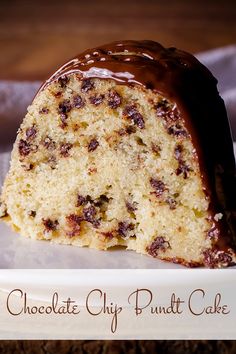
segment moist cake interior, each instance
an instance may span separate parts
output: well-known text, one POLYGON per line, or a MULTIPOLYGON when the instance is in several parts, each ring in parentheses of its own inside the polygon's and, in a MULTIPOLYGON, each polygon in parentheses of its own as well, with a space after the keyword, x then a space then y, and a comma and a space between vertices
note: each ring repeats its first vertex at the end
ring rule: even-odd
MULTIPOLYGON (((159 258, 183 263, 192 266, 202 264, 217 232, 214 228, 214 222, 208 211, 209 204, 200 175, 198 158, 185 123, 176 105, 164 97, 139 85, 129 86, 119 84, 113 80, 91 79, 84 79, 78 74, 72 74, 52 83, 37 95, 22 124, 13 150, 11 166, 11 178, 6 180, 4 200, 11 223, 17 231, 28 237, 51 240, 55 242, 105 249, 118 245, 159 258)), ((217 222, 223 215, 219 213, 214 216, 217 222)))

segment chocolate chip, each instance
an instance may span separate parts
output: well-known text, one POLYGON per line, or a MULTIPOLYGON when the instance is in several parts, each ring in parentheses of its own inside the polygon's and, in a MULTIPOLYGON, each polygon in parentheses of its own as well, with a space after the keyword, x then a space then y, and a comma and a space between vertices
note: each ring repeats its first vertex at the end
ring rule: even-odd
POLYGON ((92 222, 96 214, 96 210, 94 206, 90 206, 86 208, 85 207, 83 211, 84 219, 89 222, 92 222))
POLYGON ((49 232, 50 231, 55 231, 57 228, 59 224, 58 220, 53 220, 49 218, 47 219, 42 219, 44 227, 45 227, 45 231, 49 232))
POLYGON ((105 204, 109 203, 110 199, 105 195, 101 195, 100 197, 95 200, 97 201, 94 201, 94 205, 97 207, 101 208, 105 204))
POLYGON ((175 159, 179 162, 178 167, 175 172, 177 176, 181 175, 182 174, 184 178, 184 179, 188 178, 190 170, 191 172, 192 170, 186 163, 183 159, 182 155, 183 153, 183 146, 179 144, 175 147, 174 151, 174 155, 175 159))
POLYGON ((69 78, 68 76, 64 75, 62 76, 58 79, 58 83, 60 84, 61 88, 65 88, 70 79, 69 78))
POLYGON ((102 103, 104 99, 105 96, 102 94, 95 96, 91 96, 89 99, 90 103, 96 106, 102 103))
POLYGON ((73 146, 71 143, 62 143, 60 146, 60 155, 64 157, 68 157, 69 156, 69 152, 73 146))
POLYGON ((171 122, 179 120, 180 116, 179 111, 176 109, 172 109, 168 111, 164 117, 164 118, 167 122, 171 122))
POLYGON ((26 140, 20 139, 18 146, 19 153, 21 156, 25 156, 29 155, 32 150, 32 149, 30 145, 26 140))
POLYGON ((60 117, 62 124, 60 126, 63 130, 66 126, 67 128, 68 123, 67 125, 67 121, 68 117, 67 114, 62 113, 61 112, 60 117))
POLYGON ((163 99, 162 100, 158 102, 155 106, 156 111, 156 115, 159 117, 163 117, 163 115, 165 115, 168 111, 169 109, 167 100, 163 99))
POLYGON ((170 197, 167 197, 166 202, 169 206, 171 210, 172 210, 176 209, 177 203, 175 199, 170 197))
POLYGON ((126 207, 128 212, 132 213, 137 210, 137 203, 135 202, 132 203, 127 201, 126 203, 126 207))
POLYGON ((215 261, 214 258, 214 252, 211 250, 205 250, 203 253, 204 258, 204 262, 208 267, 213 268, 214 268, 215 261))
POLYGON ((189 175, 189 171, 190 173, 192 170, 184 161, 180 160, 179 162, 179 166, 176 170, 175 172, 177 176, 182 175, 183 175, 184 179, 187 179, 189 175))
POLYGON ((81 216, 74 214, 72 214, 66 217, 66 218, 69 223, 73 224, 80 225, 83 220, 84 222, 84 218, 81 216))
POLYGON ((66 235, 69 237, 73 237, 79 234, 81 229, 81 222, 84 221, 84 218, 80 216, 75 214, 71 214, 72 215, 68 215, 66 218, 68 224, 71 229, 70 231, 66 232, 66 235))
POLYGON ((212 250, 213 249, 208 249, 203 252, 204 260, 204 264, 209 267, 212 268, 216 268, 222 266, 228 266, 233 264, 232 256, 228 253, 224 251, 216 250, 218 249, 212 250))
POLYGON ((208 231, 207 236, 211 239, 217 240, 220 233, 218 228, 215 226, 214 226, 208 231))
POLYGON ((69 100, 65 100, 61 102, 60 102, 59 106, 58 111, 60 114, 65 114, 71 111, 72 107, 70 102, 69 100))
POLYGON ((161 237, 156 237, 152 243, 151 244, 151 245, 146 248, 147 251, 149 255, 151 255, 153 257, 158 257, 159 250, 160 251, 165 252, 169 247, 170 249, 170 245, 168 241, 166 241, 164 237, 160 236, 161 237))
POLYGON ((131 135, 131 134, 136 132, 136 127, 132 125, 128 126, 126 126, 124 130, 124 128, 119 129, 117 132, 119 136, 123 136, 127 134, 130 135, 131 135))
POLYGON ((117 230, 118 234, 124 238, 127 238, 128 236, 128 232, 134 230, 134 225, 131 223, 129 223, 125 221, 126 222, 119 222, 118 224, 118 228, 117 230))
POLYGON ((115 91, 109 91, 108 98, 108 106, 114 109, 118 108, 121 104, 122 100, 122 97, 115 91))
POLYGON ((67 112, 68 114, 72 108, 72 107, 69 100, 65 100, 59 104, 58 112, 60 115, 60 116, 62 123, 61 127, 64 128, 67 126, 67 122, 66 122, 68 118, 67 112))
POLYGON ((34 218, 36 215, 36 211, 32 210, 31 211, 30 210, 28 214, 29 216, 34 218))
POLYGON ((85 93, 94 88, 94 83, 89 79, 83 79, 82 82, 81 88, 82 92, 86 92, 85 93))
POLYGON ((137 113, 137 110, 135 105, 128 105, 124 108, 123 113, 123 115, 127 117, 131 117, 137 113))
POLYGON ((218 261, 223 264, 230 265, 232 262, 232 256, 231 256, 228 254, 224 252, 219 252, 218 255, 218 261))
POLYGON ((78 194, 77 198, 77 202, 76 206, 78 207, 83 205, 87 203, 88 202, 87 198, 83 196, 78 194))
POLYGON ((81 96, 79 95, 77 95, 73 97, 73 106, 76 108, 80 108, 84 107, 85 103, 81 96))
POLYGON ((141 114, 140 113, 136 113, 138 114, 135 114, 135 116, 132 116, 132 119, 135 125, 136 125, 141 129, 143 129, 145 127, 143 118, 141 114))
POLYGON ((99 143, 95 138, 91 140, 88 145, 88 150, 89 152, 94 151, 99 145, 99 143))
POLYGON ((127 105, 124 110, 123 113, 124 116, 132 120, 134 124, 138 126, 141 129, 143 129, 145 126, 144 120, 142 115, 138 112, 136 106, 134 105, 127 105))
POLYGON ((100 223, 100 221, 94 217, 96 217, 96 210, 94 206, 90 206, 86 208, 84 208, 83 212, 84 220, 90 223, 95 227, 99 227, 100 223))
POLYGON ((176 160, 180 160, 182 158, 183 146, 179 144, 175 147, 174 152, 174 156, 176 160))
POLYGON ((49 113, 49 109, 45 107, 44 107, 38 112, 41 114, 48 114, 49 113))
POLYGON ((129 135, 130 135, 136 132, 136 128, 133 126, 127 126, 125 132, 129 135))
POLYGON ((25 171, 29 171, 33 170, 34 166, 34 165, 30 163, 25 163, 27 164, 23 164, 21 165, 22 167, 25 171))
POLYGON ((184 138, 188 137, 188 133, 187 132, 180 124, 175 124, 177 125, 170 126, 167 130, 168 134, 173 135, 177 137, 186 137, 184 138))
POLYGON ((163 194, 166 189, 165 185, 162 181, 157 179, 151 178, 150 181, 151 186, 152 186, 155 191, 155 195, 158 197, 159 197, 163 194))
POLYGON ((44 140, 43 142, 43 146, 47 149, 50 150, 54 150, 56 148, 56 144, 55 141, 51 140, 53 139, 47 136, 44 140))
POLYGON ((176 107, 177 106, 170 106, 166 100, 164 99, 159 102, 158 102, 156 106, 155 106, 157 118, 158 117, 162 118, 169 124, 172 122, 176 121, 180 118, 180 114, 176 107))

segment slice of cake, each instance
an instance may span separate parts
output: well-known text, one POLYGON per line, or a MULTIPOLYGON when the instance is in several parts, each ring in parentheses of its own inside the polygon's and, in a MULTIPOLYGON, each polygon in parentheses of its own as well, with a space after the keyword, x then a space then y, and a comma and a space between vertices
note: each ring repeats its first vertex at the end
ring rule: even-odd
POLYGON ((235 251, 236 247, 235 222, 236 203, 235 166, 231 136, 224 104, 217 91, 216 80, 207 69, 190 54, 173 48, 163 48, 160 44, 150 41, 125 41, 110 44, 84 52, 64 65, 40 88, 19 130, 12 154, 11 166, 3 188, 1 208, 1 216, 23 235, 35 239, 44 239, 59 243, 91 247, 104 250, 119 245, 157 258, 192 266, 223 267, 235 264, 236 260, 235 251))

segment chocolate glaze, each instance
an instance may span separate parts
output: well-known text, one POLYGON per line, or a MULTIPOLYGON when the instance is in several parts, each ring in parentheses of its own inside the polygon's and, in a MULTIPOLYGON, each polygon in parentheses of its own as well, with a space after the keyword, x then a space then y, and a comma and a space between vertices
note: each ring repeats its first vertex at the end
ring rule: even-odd
POLYGON ((215 225, 219 231, 218 239, 215 243, 215 249, 227 251, 230 247, 236 252, 236 184, 235 163, 232 140, 224 102, 219 95, 217 89, 217 81, 206 67, 190 54, 175 48, 166 48, 155 42, 146 40, 142 41, 128 41, 116 42, 85 51, 64 65, 46 81, 41 90, 48 86, 52 82, 76 72, 84 78, 115 79, 119 84, 132 85, 139 85, 145 88, 153 90, 167 98, 177 105, 193 143, 199 163, 205 192, 210 201, 210 210, 212 221, 216 213, 222 213, 225 217, 220 221, 215 221, 215 225))

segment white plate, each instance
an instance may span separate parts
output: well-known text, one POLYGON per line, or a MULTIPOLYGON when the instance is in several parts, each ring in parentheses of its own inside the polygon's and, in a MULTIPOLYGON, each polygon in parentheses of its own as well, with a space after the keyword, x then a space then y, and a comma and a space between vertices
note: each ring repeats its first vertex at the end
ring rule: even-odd
MULTIPOLYGON (((115 249, 107 251, 101 251, 85 248, 81 248, 70 246, 53 244, 46 241, 36 241, 21 237, 10 229, 9 227, 0 221, 0 247, 1 251, 0 264, 0 269, 16 268, 20 269, 57 269, 120 269, 134 268, 143 269, 187 269, 180 265, 175 264, 158 260, 145 255, 141 255, 134 252, 121 249, 115 249)), ((8 169, 9 153, 2 153, 0 156, 0 186, 2 184, 4 177, 8 169)))

